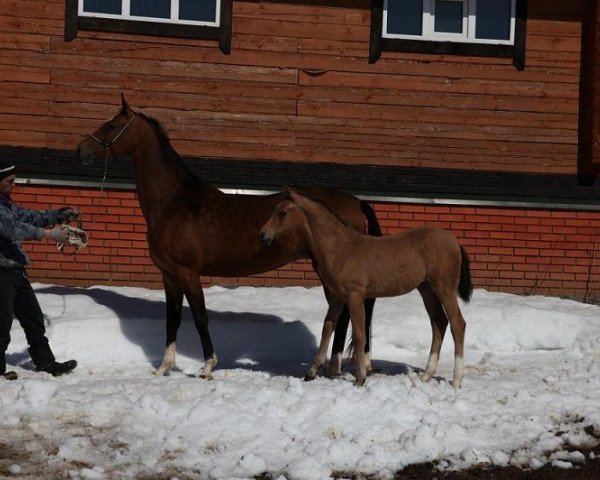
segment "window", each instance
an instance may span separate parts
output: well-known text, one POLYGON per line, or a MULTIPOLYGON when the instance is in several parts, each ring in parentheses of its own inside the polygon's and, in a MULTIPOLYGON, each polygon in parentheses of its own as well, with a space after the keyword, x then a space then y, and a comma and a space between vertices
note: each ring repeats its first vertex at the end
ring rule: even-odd
POLYGON ((525 36, 525 14, 526 0, 373 0, 370 61, 376 61, 382 51, 405 51, 426 53, 513 57, 513 61, 519 70, 524 68, 525 36))
POLYGON ((83 17, 95 17, 179 24, 219 26, 219 13, 221 0, 157 0, 150 2, 146 0, 81 0, 79 4, 78 16, 83 17))
POLYGON ((399 38, 423 40, 502 44, 514 44, 515 10, 517 0, 385 0, 384 7, 383 38, 399 38))
POLYGON ((224 53, 229 53, 231 48, 231 24, 232 0, 66 0, 65 40, 69 41, 75 38, 78 30, 90 30, 137 34, 219 40, 219 46, 224 53))

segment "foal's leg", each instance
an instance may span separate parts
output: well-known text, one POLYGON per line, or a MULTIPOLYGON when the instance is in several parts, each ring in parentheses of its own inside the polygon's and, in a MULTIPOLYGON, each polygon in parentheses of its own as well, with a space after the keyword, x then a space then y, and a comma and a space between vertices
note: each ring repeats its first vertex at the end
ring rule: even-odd
POLYGON ((445 333, 448 324, 448 320, 441 303, 431 288, 429 284, 423 284, 418 288, 429 316, 432 330, 432 340, 429 357, 425 370, 420 377, 423 382, 427 382, 434 376, 438 366, 441 347, 445 333))
POLYGON ((365 316, 364 297, 358 293, 354 293, 350 295, 348 303, 351 319, 353 344, 354 348, 356 365, 356 378, 355 382, 357 386, 362 386, 366 379, 365 344, 366 344, 365 325, 365 316))
POLYGON ((460 309, 455 291, 440 294, 439 297, 450 323, 450 328, 454 339, 455 355, 454 369, 452 385, 455 388, 460 388, 464 372, 464 340, 466 324, 460 309))
POLYGON ((305 381, 313 380, 316 376, 320 367, 322 366, 325 360, 332 332, 339 317, 344 307, 344 302, 328 294, 327 299, 329 304, 328 309, 323 326, 319 349, 315 357, 309 370, 306 374, 304 378, 305 381))
POLYGON ((199 334, 204 355, 205 362, 200 376, 205 379, 212 380, 212 369, 217 363, 217 357, 214 351, 208 328, 208 318, 203 291, 197 274, 191 274, 185 295, 190 306, 194 321, 195 326, 199 334))
POLYGON ((177 334, 181 321, 183 294, 180 288, 172 280, 168 280, 163 273, 163 282, 166 299, 166 347, 162 362, 154 374, 158 376, 163 375, 171 369, 175 365, 176 349, 176 340, 177 334))
MULTIPOLYGON (((348 328, 350 319, 350 314, 347 306, 345 306, 337 322, 333 341, 332 354, 328 371, 328 376, 336 376, 341 375, 341 371, 342 357, 348 328)), ((369 298, 364 301, 365 307, 365 332, 366 336, 365 351, 365 361, 368 374, 372 371, 370 349, 370 333, 372 317, 375 300, 374 298, 369 298)))

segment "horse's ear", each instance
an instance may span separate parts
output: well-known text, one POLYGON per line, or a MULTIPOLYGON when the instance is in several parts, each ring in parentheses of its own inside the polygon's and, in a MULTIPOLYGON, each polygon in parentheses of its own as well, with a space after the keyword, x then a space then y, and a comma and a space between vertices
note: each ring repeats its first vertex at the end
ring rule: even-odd
POLYGON ((131 109, 127 102, 123 93, 121 93, 121 99, 122 103, 121 105, 121 109, 123 113, 128 113, 132 110, 131 109))

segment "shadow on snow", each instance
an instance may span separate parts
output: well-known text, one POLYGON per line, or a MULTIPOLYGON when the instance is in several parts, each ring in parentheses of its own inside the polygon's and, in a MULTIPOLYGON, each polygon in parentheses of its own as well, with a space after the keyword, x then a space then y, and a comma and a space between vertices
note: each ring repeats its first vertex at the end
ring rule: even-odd
MULTIPOLYGON (((244 312, 221 312, 208 310, 209 324, 211 335, 219 361, 217 368, 223 369, 240 368, 257 371, 263 371, 278 375, 301 375, 316 352, 316 338, 301 321, 284 322, 282 318, 272 315, 244 312)), ((85 295, 96 303, 112 310, 119 319, 122 332, 129 341, 141 347, 147 359, 156 367, 160 364, 165 348, 166 310, 165 301, 131 297, 99 288, 84 288, 50 286, 36 289, 37 293, 63 296, 70 295, 85 295)), ((182 319, 177 338, 177 354, 198 360, 198 372, 203 361, 202 349, 189 307, 184 305, 182 312, 182 319)), ((11 362, 20 361, 28 357, 24 351, 22 356, 18 353, 12 354, 11 362)))

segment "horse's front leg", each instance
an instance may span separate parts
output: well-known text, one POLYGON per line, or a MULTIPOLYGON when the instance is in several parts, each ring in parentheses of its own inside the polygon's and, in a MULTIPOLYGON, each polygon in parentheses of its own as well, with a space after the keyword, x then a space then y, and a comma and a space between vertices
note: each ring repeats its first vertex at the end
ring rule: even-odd
POLYGON ((194 279, 188 284, 186 295, 194 320, 195 326, 199 334, 203 351, 205 362, 200 376, 205 379, 212 380, 212 370, 217 363, 217 357, 214 351, 208 328, 208 318, 203 291, 198 277, 194 275, 194 279))
POLYGON ((356 367, 355 382, 357 386, 362 386, 365 382, 367 374, 365 352, 366 337, 365 328, 365 317, 364 296, 359 293, 352 293, 349 298, 348 305, 350 313, 352 328, 352 332, 353 346, 355 355, 356 367))
POLYGON ((158 376, 163 375, 169 371, 175 364, 176 352, 176 339, 178 330, 180 326, 182 309, 183 293, 173 280, 168 278, 163 272, 163 282, 166 299, 166 347, 161 365, 155 370, 154 374, 158 376))
POLYGON ((338 318, 344 307, 344 301, 329 295, 328 295, 327 298, 329 304, 327 313, 324 321, 319 348, 310 368, 304 378, 305 381, 313 380, 316 376, 320 368, 325 361, 331 336, 338 318))
MULTIPOLYGON (((328 369, 328 376, 335 376, 341 375, 342 357, 345 344, 345 340, 350 320, 350 314, 347 306, 345 306, 338 320, 335 330, 330 363, 328 369)), ((364 304, 365 308, 365 333, 366 337, 365 350, 365 361, 368 375, 372 372, 370 349, 370 329, 375 299, 371 298, 365 300, 364 304)))

